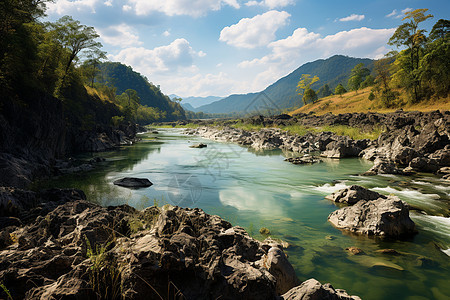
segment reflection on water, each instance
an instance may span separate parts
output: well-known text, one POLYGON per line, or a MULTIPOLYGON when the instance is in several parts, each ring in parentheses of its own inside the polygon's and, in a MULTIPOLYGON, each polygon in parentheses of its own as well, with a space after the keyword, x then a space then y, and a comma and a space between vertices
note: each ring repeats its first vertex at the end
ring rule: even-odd
POLYGON ((257 238, 263 238, 258 234, 260 227, 268 227, 273 235, 289 242, 293 246, 287 251, 300 279, 315 278, 323 282, 332 282, 335 287, 342 288, 365 299, 449 299, 450 258, 446 254, 450 254, 450 217, 449 185, 428 176, 405 177, 401 176, 358 176, 371 167, 372 163, 359 159, 325 160, 320 164, 297 166, 283 161, 283 154, 280 150, 257 152, 228 143, 220 143, 184 135, 177 129, 161 129, 159 134, 146 134, 142 143, 111 152, 99 153, 108 160, 102 167, 90 172, 62 177, 41 186, 76 187, 84 190, 91 201, 106 205, 129 204, 141 209, 155 203, 162 204, 168 203, 199 207, 212 214, 217 214, 237 225, 243 226, 257 238), (327 216, 338 207, 324 199, 325 195, 352 184, 359 184, 386 194, 395 194, 419 211, 412 211, 411 216, 418 226, 419 234, 408 240, 394 241, 344 234, 327 223, 327 216), (131 190, 113 185, 112 181, 125 176, 147 177, 154 185, 146 189, 131 190), (353 256, 344 249, 351 246, 361 248, 365 254, 353 256), (401 255, 388 255, 380 253, 380 249, 395 249, 401 255), (188 148, 191 144, 200 142, 208 144, 207 148, 200 149, 188 148))

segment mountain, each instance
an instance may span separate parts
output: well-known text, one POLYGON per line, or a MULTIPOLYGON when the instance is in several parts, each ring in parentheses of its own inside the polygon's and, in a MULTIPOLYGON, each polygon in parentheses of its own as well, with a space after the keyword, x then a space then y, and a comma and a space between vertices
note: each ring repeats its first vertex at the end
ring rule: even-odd
MULTIPOLYGON (((209 96, 205 97, 188 97, 182 98, 182 103, 186 104, 190 104, 193 108, 197 108, 201 106, 206 105, 219 100, 223 99, 225 97, 212 96, 209 96)), ((181 98, 180 97, 174 94, 170 94, 172 95, 169 95, 170 99, 179 98, 181 98)))
POLYGON ((235 112, 246 113, 257 112, 261 113, 269 110, 275 113, 284 109, 296 106, 300 108, 303 104, 300 97, 296 91, 297 84, 302 74, 308 74, 319 77, 320 81, 310 86, 316 91, 321 87, 327 83, 332 90, 341 82, 345 87, 351 71, 353 67, 360 63, 364 63, 367 68, 373 70, 373 60, 369 59, 355 58, 340 55, 336 55, 326 59, 322 59, 307 63, 298 68, 288 75, 280 79, 259 93, 253 93, 237 95, 231 95, 221 100, 197 108, 196 111, 202 111, 206 113, 231 113, 235 112))
POLYGON ((159 87, 152 84, 143 76, 137 72, 136 72, 130 67, 117 62, 105 62, 100 64, 99 69, 100 69, 101 77, 98 81, 102 83, 111 84, 117 88, 116 93, 118 95, 122 94, 128 89, 134 89, 140 98, 140 104, 150 107, 158 108, 161 112, 166 112, 166 116, 164 120, 170 120, 185 119, 185 113, 180 104, 170 100, 170 98, 162 93, 159 87))
POLYGON ((181 103, 181 106, 184 107, 182 108, 186 110, 195 112, 197 110, 189 103, 181 103))

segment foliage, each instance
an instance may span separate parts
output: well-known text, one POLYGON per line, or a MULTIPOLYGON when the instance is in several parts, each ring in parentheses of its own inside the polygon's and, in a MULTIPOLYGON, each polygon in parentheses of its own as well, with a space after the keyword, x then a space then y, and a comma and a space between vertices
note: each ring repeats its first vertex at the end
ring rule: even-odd
POLYGON ((318 76, 315 76, 311 78, 311 74, 302 74, 302 75, 297 85, 296 92, 297 90, 298 95, 303 95, 302 100, 305 106, 309 101, 313 103, 317 100, 317 96, 314 90, 310 89, 311 85, 319 81, 320 80, 318 76))
POLYGON ((371 91, 368 97, 369 100, 372 101, 375 99, 375 94, 372 92, 371 91))
POLYGON ((333 95, 333 93, 330 88, 328 84, 326 84, 320 88, 317 93, 317 97, 320 98, 329 97, 327 96, 333 95))
POLYGON ((346 93, 347 91, 343 86, 342 84, 338 84, 340 85, 336 86, 335 90, 335 94, 338 95, 340 95, 342 98, 342 94, 346 93))
POLYGON ((360 88, 362 83, 370 74, 370 70, 366 68, 365 68, 363 63, 359 63, 351 70, 350 77, 348 81, 348 86, 351 90, 355 90, 357 92, 359 88, 360 88))

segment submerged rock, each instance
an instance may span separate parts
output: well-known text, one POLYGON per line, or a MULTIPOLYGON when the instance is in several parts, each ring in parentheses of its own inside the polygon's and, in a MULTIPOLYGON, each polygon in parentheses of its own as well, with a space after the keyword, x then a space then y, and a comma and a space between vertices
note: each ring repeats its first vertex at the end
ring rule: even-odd
POLYGON ((352 185, 352 186, 342 189, 327 196, 325 198, 332 201, 340 203, 345 203, 351 205, 356 203, 361 200, 375 200, 381 198, 386 198, 386 196, 357 185, 352 185))
POLYGON ((375 200, 368 201, 362 200, 352 206, 342 208, 330 214, 328 219, 333 225, 339 229, 350 231, 356 233, 370 235, 396 237, 411 235, 416 233, 415 225, 409 216, 409 209, 407 204, 395 196, 388 196, 386 199, 382 198, 375 200))
POLYGON ((154 185, 146 178, 142 178, 124 177, 126 178, 119 179, 114 181, 113 184, 116 185, 124 187, 133 188, 140 188, 149 187, 152 185, 154 185))
POLYGON ((314 156, 308 155, 310 154, 306 154, 300 157, 288 158, 284 160, 287 161, 293 164, 313 164, 321 162, 320 158, 314 156))
POLYGON ((348 295, 346 291, 339 289, 335 289, 332 285, 328 283, 323 285, 315 279, 310 279, 305 281, 300 285, 288 291, 287 293, 283 294, 280 298, 284 300, 320 300, 324 299, 331 300, 361 300, 361 298, 357 296, 352 296, 348 295))

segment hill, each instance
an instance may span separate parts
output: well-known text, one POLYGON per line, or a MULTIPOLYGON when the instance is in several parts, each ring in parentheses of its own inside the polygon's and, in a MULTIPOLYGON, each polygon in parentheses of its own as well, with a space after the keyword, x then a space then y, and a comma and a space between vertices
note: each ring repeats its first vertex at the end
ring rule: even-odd
MULTIPOLYGON (((353 91, 343 94, 342 97, 334 95, 320 99, 315 103, 312 103, 290 112, 289 115, 294 115, 300 113, 308 113, 313 112, 318 115, 329 113, 338 114, 358 112, 392 112, 397 110, 401 107, 386 109, 388 108, 380 108, 376 100, 370 101, 368 98, 371 91, 371 87, 359 90, 357 94, 353 91)), ((400 108, 407 111, 424 111, 422 112, 437 110, 450 110, 450 97, 426 101, 412 105, 406 105, 400 108)))
POLYGON ((218 101, 197 108, 197 111, 202 111, 206 113, 221 113, 244 112, 249 113, 253 111, 260 110, 257 103, 263 103, 265 108, 277 108, 281 110, 302 105, 300 98, 296 91, 297 84, 302 74, 308 74, 319 77, 320 81, 312 85, 313 89, 317 90, 327 83, 332 90, 340 83, 346 85, 352 68, 359 63, 364 63, 367 68, 373 70, 373 60, 369 59, 355 58, 340 55, 336 55, 326 59, 322 59, 307 63, 303 65, 288 75, 280 79, 268 87, 260 93, 254 93, 239 95, 232 95, 218 101))
POLYGON ((105 62, 100 64, 99 68, 101 73, 100 79, 96 81, 106 84, 111 84, 117 88, 116 94, 120 95, 128 89, 134 89, 140 98, 140 104, 150 107, 158 108, 161 112, 166 112, 166 116, 164 120, 170 121, 171 120, 184 119, 185 115, 184 111, 180 104, 170 100, 170 98, 162 93, 159 87, 151 83, 143 76, 130 67, 118 62, 105 62))
POLYGON ((220 100, 224 98, 222 97, 213 96, 210 96, 206 97, 184 97, 182 103, 189 104, 195 109, 201 106, 209 104, 220 100))

